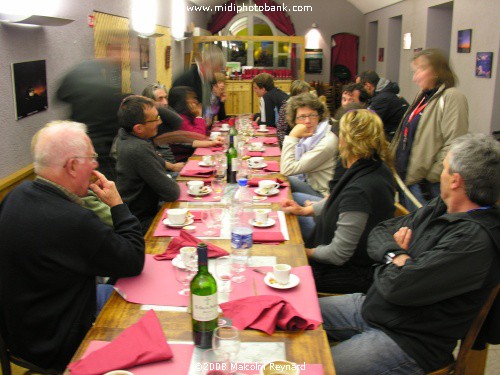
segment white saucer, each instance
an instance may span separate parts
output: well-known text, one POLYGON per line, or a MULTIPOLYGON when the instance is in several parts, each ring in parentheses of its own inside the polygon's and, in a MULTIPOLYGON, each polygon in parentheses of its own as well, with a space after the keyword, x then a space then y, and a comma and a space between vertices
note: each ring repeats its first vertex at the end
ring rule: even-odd
POLYGON ((250 164, 249 165, 250 168, 253 169, 262 169, 268 166, 267 165, 266 163, 265 163, 263 163, 258 166, 254 166, 250 164))
POLYGON ((170 227, 177 228, 181 228, 185 226, 190 225, 194 223, 194 219, 193 218, 189 218, 182 224, 172 224, 167 217, 163 220, 163 224, 164 224, 170 227))
POLYGON ((263 228, 270 227, 276 224, 276 221, 272 218, 268 218, 267 222, 265 223, 260 222, 256 222, 255 219, 253 219, 249 220, 249 223, 253 226, 263 228))
POLYGON ((297 275, 293 274, 290 274, 289 282, 286 284, 279 284, 274 278, 274 276, 272 272, 268 272, 264 279, 265 284, 269 286, 270 287, 277 289, 288 289, 292 288, 296 286, 300 283, 300 279, 297 275))
POLYGON ((206 163, 202 161, 197 164, 200 166, 206 167, 210 167, 214 166, 214 163, 210 164, 206 164, 206 163))
POLYGON ((265 132, 269 132, 269 129, 263 130, 259 130, 258 128, 257 132, 262 132, 260 133, 265 132))
POLYGON ((188 190, 188 194, 192 196, 205 196, 211 193, 212 192, 212 188, 208 186, 205 186, 203 191, 198 194, 195 194, 191 192, 188 190))
POLYGON ((256 194, 263 196, 271 196, 279 194, 279 189, 275 188, 276 189, 273 189, 266 194, 262 192, 260 188, 257 188, 254 190, 256 194))
POLYGON ((249 147, 248 150, 250 152, 264 152, 265 150, 265 148, 255 149, 249 147))

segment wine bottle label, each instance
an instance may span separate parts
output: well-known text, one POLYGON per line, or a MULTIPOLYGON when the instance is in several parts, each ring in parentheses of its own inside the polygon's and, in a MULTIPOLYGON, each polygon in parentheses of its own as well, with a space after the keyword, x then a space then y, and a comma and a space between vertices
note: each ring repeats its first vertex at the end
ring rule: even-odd
POLYGON ((237 171, 238 169, 238 160, 237 158, 233 158, 231 161, 231 170, 233 171, 237 171))
POLYGON ((199 321, 210 321, 215 319, 218 317, 218 313, 217 294, 206 296, 200 296, 193 294, 192 297, 192 319, 199 321))

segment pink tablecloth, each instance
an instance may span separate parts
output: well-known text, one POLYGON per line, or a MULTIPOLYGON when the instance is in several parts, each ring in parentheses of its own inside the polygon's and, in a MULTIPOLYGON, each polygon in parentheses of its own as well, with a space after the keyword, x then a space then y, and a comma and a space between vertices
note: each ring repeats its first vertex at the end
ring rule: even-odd
POLYGON ((193 155, 198 156, 213 155, 216 153, 223 153, 222 148, 217 148, 211 147, 213 148, 203 147, 205 148, 198 147, 200 148, 196 148, 193 155))
POLYGON ((181 176, 188 177, 208 177, 212 175, 214 170, 213 167, 206 167, 198 165, 198 163, 202 161, 196 160, 189 160, 183 168, 180 173, 181 176))
MULTIPOLYGON (((264 275, 255 272, 250 268, 245 271, 246 281, 240 284, 232 283, 233 290, 230 294, 230 300, 238 299, 255 295, 254 294, 253 284, 255 279, 255 284, 258 295, 277 295, 281 297, 291 304, 303 317, 323 322, 318 301, 316 297, 317 293, 314 280, 310 266, 303 266, 293 268, 291 273, 297 275, 300 279, 300 283, 296 287, 289 289, 277 289, 267 286, 264 282, 264 275)), ((272 267, 259 267, 259 269, 267 272, 272 271, 272 267)))
POLYGON ((122 278, 116 282, 115 288, 126 301, 141 304, 168 306, 188 306, 189 302, 189 297, 178 294, 178 291, 185 287, 181 283, 176 280, 174 268, 171 261, 158 261, 153 258, 153 255, 147 254, 143 271, 140 275, 134 277, 122 278))
POLYGON ((277 147, 266 147, 264 151, 251 151, 246 148, 245 153, 246 155, 251 156, 255 156, 274 157, 281 156, 281 150, 277 147))
MULTIPOLYGON (((168 226, 163 223, 163 220, 167 217, 166 210, 165 210, 160 221, 157 226, 154 232, 153 236, 158 237, 174 237, 178 236, 182 228, 173 228, 168 226)), ((206 233, 208 229, 205 224, 198 220, 197 221, 195 216, 195 221, 192 225, 196 226, 195 232, 191 232, 191 234, 197 237, 206 237, 207 235, 206 233)), ((220 228, 213 228, 215 234, 210 237, 220 237, 220 228)))
MULTIPOLYGON (((134 367, 126 370, 133 372, 134 375, 154 375, 175 374, 188 374, 192 355, 194 348, 194 344, 169 344, 173 354, 173 358, 167 361, 158 362, 134 367)), ((103 341, 91 341, 87 349, 81 358, 85 357, 92 352, 101 348, 109 344, 109 342, 103 341)))

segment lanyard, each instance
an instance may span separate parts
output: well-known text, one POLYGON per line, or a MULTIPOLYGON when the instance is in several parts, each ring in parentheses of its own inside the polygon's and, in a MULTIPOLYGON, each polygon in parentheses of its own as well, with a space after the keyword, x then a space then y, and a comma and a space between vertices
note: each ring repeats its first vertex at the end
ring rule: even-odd
POLYGON ((424 108, 428 105, 428 102, 427 102, 423 104, 423 103, 425 99, 425 95, 420 102, 415 108, 410 115, 408 119, 405 127, 403 131, 403 151, 405 151, 407 147, 408 141, 408 139, 409 125, 415 116, 422 112, 424 108))

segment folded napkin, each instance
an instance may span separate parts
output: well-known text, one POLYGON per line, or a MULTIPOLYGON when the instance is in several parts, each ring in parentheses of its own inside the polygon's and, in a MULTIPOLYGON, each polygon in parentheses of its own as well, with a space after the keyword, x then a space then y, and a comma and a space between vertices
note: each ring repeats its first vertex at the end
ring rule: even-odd
POLYGON ((181 176, 188 177, 206 177, 213 174, 213 170, 211 167, 210 169, 206 169, 200 170, 202 169, 196 170, 193 169, 189 170, 182 170, 180 173, 181 176))
POLYGON ((192 246, 196 247, 199 243, 203 242, 207 243, 208 247, 208 257, 212 258, 229 255, 229 253, 223 249, 205 241, 199 239, 185 231, 181 231, 179 237, 173 237, 164 253, 153 256, 155 260, 170 260, 176 257, 180 252, 180 248, 188 246, 192 246))
POLYGON ((280 172, 280 169, 279 162, 275 161, 266 161, 267 166, 263 168, 265 170, 263 171, 274 172, 280 172))
POLYGON ((278 233, 275 229, 271 228, 264 228, 267 230, 258 231, 254 231, 252 237, 253 242, 256 243, 278 244, 285 241, 285 238, 280 229, 278 233))
POLYGON ((259 330, 271 335, 277 327, 283 330, 292 331, 310 329, 316 329, 321 323, 311 319, 307 319, 300 316, 293 306, 282 298, 275 295, 261 295, 248 297, 220 304, 224 316, 232 319, 232 324, 239 329, 251 328, 259 330))
POLYGON ((277 182, 281 185, 279 186, 282 187, 288 186, 288 183, 283 180, 279 178, 268 178, 254 177, 248 181, 248 186, 251 187, 256 187, 258 186, 260 181, 265 180, 269 180, 277 182))
POLYGON ((262 142, 265 144, 276 144, 278 141, 277 137, 254 137, 256 138, 252 138, 249 142, 251 143, 258 142, 262 142))
POLYGON ((143 318, 136 323, 125 330, 109 344, 102 348, 91 353, 81 360, 71 363, 68 367, 73 375, 99 375, 113 370, 129 368, 138 365, 167 360, 173 357, 172 351, 167 342, 160 323, 154 311, 150 310, 145 314, 143 318))

